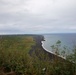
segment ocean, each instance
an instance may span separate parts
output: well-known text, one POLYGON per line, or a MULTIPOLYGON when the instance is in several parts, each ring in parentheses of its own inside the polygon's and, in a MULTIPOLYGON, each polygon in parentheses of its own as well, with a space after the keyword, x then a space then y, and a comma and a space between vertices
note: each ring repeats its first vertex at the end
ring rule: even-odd
POLYGON ((45 50, 51 53, 54 53, 53 49, 51 47, 53 44, 54 46, 59 39, 61 42, 61 47, 59 48, 61 48, 59 52, 60 52, 61 55, 61 52, 65 50, 65 54, 67 55, 73 53, 73 49, 76 45, 76 33, 65 33, 63 34, 46 34, 42 36, 44 36, 44 40, 46 41, 42 41, 42 45, 45 50), (66 49, 63 48, 66 47, 66 49))

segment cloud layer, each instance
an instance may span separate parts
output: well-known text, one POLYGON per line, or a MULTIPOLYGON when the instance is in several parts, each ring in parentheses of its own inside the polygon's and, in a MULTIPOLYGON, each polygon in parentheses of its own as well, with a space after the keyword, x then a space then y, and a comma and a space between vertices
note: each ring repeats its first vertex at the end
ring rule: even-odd
POLYGON ((34 34, 39 33, 74 33, 72 32, 76 33, 76 0, 0 0, 0 34, 13 34, 18 33, 22 34, 21 33, 29 34, 33 33, 32 34, 36 33, 34 34))

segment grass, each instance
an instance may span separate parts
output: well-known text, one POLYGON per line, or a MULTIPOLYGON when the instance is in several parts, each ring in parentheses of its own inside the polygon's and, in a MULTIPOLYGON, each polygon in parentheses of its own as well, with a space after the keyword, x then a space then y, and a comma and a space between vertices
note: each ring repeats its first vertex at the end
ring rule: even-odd
POLYGON ((35 44, 34 40, 33 42, 33 37, 29 36, 23 36, 21 37, 17 36, 15 37, 9 36, 5 37, 4 36, 1 40, 0 38, 0 50, 9 51, 14 51, 12 50, 19 51, 25 50, 26 53, 28 53, 31 48, 31 46, 35 44))
POLYGON ((40 43, 40 39, 39 35, 35 36, 37 35, 33 36, 19 36, 21 35, 15 36, 11 36, 12 35, 8 36, 0 36, 0 75, 75 75, 73 71, 73 67, 74 65, 57 57, 54 57, 54 59, 48 54, 50 53, 45 52, 39 44, 40 44, 39 41, 40 43), (31 49, 32 51, 30 55, 30 53, 31 49), (33 47, 33 51, 32 49, 33 47))
POLYGON ((35 41, 34 41, 32 36, 4 36, 0 38, 0 66, 5 68, 8 69, 8 67, 10 72, 11 68, 13 70, 16 72, 18 72, 22 73, 23 72, 19 72, 22 70, 23 71, 22 69, 25 65, 27 63, 27 59, 31 59, 31 58, 28 53, 33 45, 35 45, 35 41))

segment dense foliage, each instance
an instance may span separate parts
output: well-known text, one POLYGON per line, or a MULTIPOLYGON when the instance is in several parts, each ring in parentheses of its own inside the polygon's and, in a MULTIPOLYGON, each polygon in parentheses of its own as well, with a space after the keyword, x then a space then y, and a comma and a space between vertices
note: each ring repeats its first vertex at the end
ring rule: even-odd
MULTIPOLYGON (((8 75, 76 75, 75 73, 76 71, 76 66, 75 68, 76 64, 75 65, 76 61, 76 51, 74 48, 74 53, 73 55, 69 55, 68 58, 68 60, 63 59, 59 57, 56 56, 59 55, 59 52, 58 52, 60 48, 61 44, 61 41, 57 41, 55 45, 51 46, 55 51, 56 55, 52 55, 48 53, 43 50, 42 49, 38 44, 37 46, 37 41, 39 40, 35 41, 37 40, 33 37, 35 36, 0 36, 0 75, 5 75, 3 74, 8 75), (70 61, 72 61, 73 58, 74 60, 75 58, 74 63, 70 61), (32 49, 33 47, 33 51, 32 49)), ((64 51, 63 53, 65 53, 64 51)))
POLYGON ((32 37, 30 36, 1 36, 0 39, 0 66, 5 68, 4 71, 5 69, 7 73, 7 71, 11 72, 9 71, 14 71, 18 73, 23 73, 27 70, 26 69, 28 66, 30 62, 29 60, 31 60, 31 57, 29 57, 28 53, 31 48, 31 46, 35 44, 35 42, 34 42, 32 37))

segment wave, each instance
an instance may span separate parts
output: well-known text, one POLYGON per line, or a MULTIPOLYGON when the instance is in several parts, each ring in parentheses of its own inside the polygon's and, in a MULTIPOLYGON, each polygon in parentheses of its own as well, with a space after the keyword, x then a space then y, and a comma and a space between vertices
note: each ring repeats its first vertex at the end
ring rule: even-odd
MULTIPOLYGON (((43 49, 50 53, 54 54, 55 56, 56 54, 55 53, 47 49, 43 46, 43 41, 41 41, 43 49)), ((66 59, 66 55, 65 57, 61 55, 56 55, 59 57, 62 57, 60 58, 66 59)))

